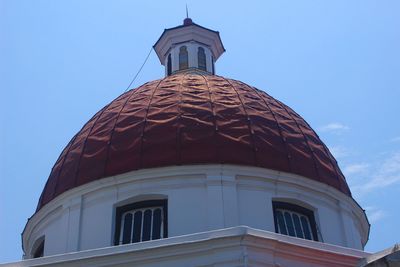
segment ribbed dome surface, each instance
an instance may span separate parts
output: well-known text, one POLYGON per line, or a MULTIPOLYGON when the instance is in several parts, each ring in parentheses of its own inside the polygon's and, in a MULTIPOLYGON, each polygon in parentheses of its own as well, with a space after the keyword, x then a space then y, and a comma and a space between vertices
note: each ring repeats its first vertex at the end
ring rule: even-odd
POLYGON ((263 92, 242 82, 217 76, 192 73, 182 73, 147 83, 120 96, 94 115, 72 139, 60 155, 51 172, 38 204, 38 210, 54 198, 72 188, 106 177, 140 169, 167 166, 195 164, 234 164, 261 167, 300 175, 329 185, 350 196, 350 192, 344 177, 332 155, 316 134, 300 116, 287 106, 263 92))

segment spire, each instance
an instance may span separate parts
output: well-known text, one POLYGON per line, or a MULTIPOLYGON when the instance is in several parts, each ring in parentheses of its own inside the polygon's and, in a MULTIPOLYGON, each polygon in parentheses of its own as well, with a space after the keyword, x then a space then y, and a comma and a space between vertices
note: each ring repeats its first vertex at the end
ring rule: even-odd
POLYGON ((188 25, 192 25, 193 23, 193 22, 189 16, 188 7, 186 3, 186 17, 183 22, 183 25, 188 26, 188 25))
POLYGON ((183 25, 187 26, 193 24, 193 22, 189 16, 188 7, 186 3, 186 17, 183 22, 183 25))

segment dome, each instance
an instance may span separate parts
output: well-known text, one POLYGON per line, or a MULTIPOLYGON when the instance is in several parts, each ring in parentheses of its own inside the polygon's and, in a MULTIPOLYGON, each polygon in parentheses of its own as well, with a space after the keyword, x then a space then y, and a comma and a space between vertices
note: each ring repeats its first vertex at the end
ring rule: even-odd
POLYGON ((265 168, 299 175, 326 184, 349 196, 351 193, 335 159, 307 122, 289 107, 260 90, 242 82, 199 72, 182 72, 157 80, 146 83, 121 95, 95 114, 71 140, 62 152, 55 164, 41 195, 37 209, 38 210, 61 194, 71 189, 96 180, 141 169, 170 166, 201 164, 230 164, 265 168))

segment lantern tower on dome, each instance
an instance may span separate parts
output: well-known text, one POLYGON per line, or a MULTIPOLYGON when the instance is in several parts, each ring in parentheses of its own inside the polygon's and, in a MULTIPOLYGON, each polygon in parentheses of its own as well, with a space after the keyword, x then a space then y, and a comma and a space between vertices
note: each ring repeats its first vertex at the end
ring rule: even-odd
POLYGON ((156 52, 161 64, 165 66, 165 72, 166 76, 182 71, 193 70, 200 70, 211 74, 215 74, 215 63, 225 50, 219 35, 219 32, 211 30, 196 24, 189 18, 185 18, 183 25, 164 30, 164 31, 154 46, 156 52))

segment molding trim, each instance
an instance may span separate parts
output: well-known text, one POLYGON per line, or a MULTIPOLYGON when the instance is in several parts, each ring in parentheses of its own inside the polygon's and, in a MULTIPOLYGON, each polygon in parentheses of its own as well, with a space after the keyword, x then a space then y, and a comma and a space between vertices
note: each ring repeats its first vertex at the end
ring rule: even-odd
POLYGON ((211 231, 151 241, 97 249, 27 260, 14 263, 0 265, 2 267, 53 266, 103 266, 117 266, 121 264, 132 264, 136 266, 155 266, 161 262, 187 263, 195 259, 204 261, 208 264, 237 262, 246 260, 249 264, 258 263, 269 264, 266 266, 279 266, 281 260, 299 261, 300 266, 307 266, 311 263, 315 266, 354 266, 362 258, 368 257, 370 253, 348 248, 306 240, 255 229, 244 226, 238 226, 219 230, 211 231), (246 248, 246 256, 241 252, 246 248))

